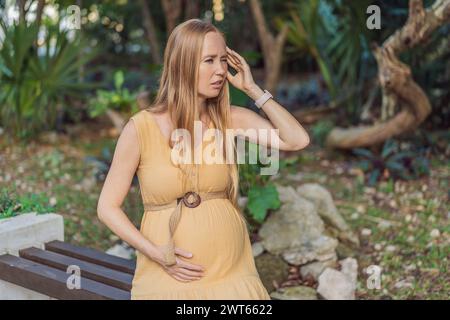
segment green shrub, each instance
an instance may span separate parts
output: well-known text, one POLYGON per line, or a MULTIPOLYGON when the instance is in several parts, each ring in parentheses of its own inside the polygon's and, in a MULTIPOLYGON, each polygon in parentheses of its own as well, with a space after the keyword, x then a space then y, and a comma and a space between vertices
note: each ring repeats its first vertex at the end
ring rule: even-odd
MULTIPOLYGON (((265 219, 270 209, 278 209, 280 206, 279 195, 274 185, 269 182, 270 175, 261 175, 260 172, 263 167, 271 165, 261 163, 259 155, 259 145, 246 141, 245 156, 245 163, 239 165, 239 170, 240 182, 239 186, 241 195, 248 197, 247 208, 246 208, 251 217, 257 222, 262 223, 265 219), (256 165, 249 163, 249 152, 258 152, 258 157, 256 165)), ((283 161, 282 166, 286 166, 288 164, 283 161)))
POLYGON ((90 61, 96 55, 94 51, 87 52, 87 40, 75 33, 74 40, 69 40, 68 32, 59 30, 57 26, 48 26, 44 38, 38 39, 38 26, 34 23, 28 25, 24 23, 9 25, 0 20, 0 33, 4 34, 0 48, 0 124, 7 130, 20 137, 29 137, 40 131, 52 129, 56 126, 57 118, 68 107, 67 98, 81 93, 86 89, 92 88, 92 85, 84 82, 79 73, 81 67, 90 61))
POLYGON ((395 179, 403 179, 408 180, 415 179, 423 175, 429 174, 429 160, 420 154, 410 151, 399 151, 399 147, 397 142, 391 139, 386 141, 380 154, 378 155, 367 149, 359 148, 353 150, 354 154, 364 158, 355 165, 365 172, 368 177, 368 185, 373 186, 381 178, 383 173, 387 172, 389 176, 395 179))
POLYGON ((325 142, 326 138, 330 132, 334 127, 334 125, 331 121, 327 120, 321 120, 316 123, 313 126, 311 130, 313 142, 314 140, 318 145, 323 146, 325 142))
POLYGON ((37 194, 26 194, 16 197, 11 194, 11 191, 6 188, 2 188, 0 192, 0 219, 12 217, 17 215, 23 213, 35 212, 39 214, 52 212, 54 208, 49 205, 49 200, 47 196, 43 193, 37 194))
POLYGON ((124 81, 124 74, 121 70, 114 72, 114 90, 97 90, 95 98, 90 101, 89 106, 89 115, 93 118, 105 113, 109 109, 113 109, 117 111, 133 113, 137 112, 138 108, 136 102, 137 94, 145 89, 143 85, 139 90, 135 92, 131 92, 126 88, 123 87, 124 81))

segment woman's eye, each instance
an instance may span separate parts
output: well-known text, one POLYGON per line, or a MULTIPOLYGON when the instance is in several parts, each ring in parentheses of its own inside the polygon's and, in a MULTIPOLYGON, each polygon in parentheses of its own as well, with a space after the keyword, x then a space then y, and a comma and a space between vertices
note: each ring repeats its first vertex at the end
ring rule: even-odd
MULTIPOLYGON (((207 63, 212 63, 215 61, 212 59, 208 59, 204 61, 207 63)), ((227 59, 222 59, 221 62, 226 63, 227 63, 227 59)))

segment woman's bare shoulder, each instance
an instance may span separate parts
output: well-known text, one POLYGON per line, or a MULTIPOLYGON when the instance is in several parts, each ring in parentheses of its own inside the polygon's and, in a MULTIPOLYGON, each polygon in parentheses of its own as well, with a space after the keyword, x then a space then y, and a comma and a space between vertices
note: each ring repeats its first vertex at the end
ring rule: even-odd
POLYGON ((247 119, 249 116, 249 110, 246 108, 234 105, 230 105, 231 124, 231 128, 240 128, 242 127, 242 123, 247 121, 247 119))
POLYGON ((118 140, 118 144, 136 145, 137 145, 138 139, 138 129, 135 122, 130 119, 125 125, 122 130, 118 140))

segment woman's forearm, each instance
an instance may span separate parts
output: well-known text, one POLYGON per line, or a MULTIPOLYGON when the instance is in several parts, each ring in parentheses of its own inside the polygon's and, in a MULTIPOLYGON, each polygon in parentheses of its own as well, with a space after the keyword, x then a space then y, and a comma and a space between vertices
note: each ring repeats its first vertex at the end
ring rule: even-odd
MULTIPOLYGON (((290 145, 298 145, 305 146, 309 144, 310 140, 308 133, 306 131, 292 114, 290 113, 282 106, 273 99, 270 99, 261 107, 274 127, 279 130, 279 135, 281 140, 290 145)), ((256 85, 246 90, 246 93, 251 99, 256 100, 264 94, 264 91, 259 86, 256 85)))
POLYGON ((126 215, 121 208, 107 207, 109 208, 99 208, 97 212, 99 220, 105 224, 108 228, 120 238, 128 244, 149 258, 154 259, 157 254, 156 248, 154 244, 142 235, 142 233, 134 226, 126 215))

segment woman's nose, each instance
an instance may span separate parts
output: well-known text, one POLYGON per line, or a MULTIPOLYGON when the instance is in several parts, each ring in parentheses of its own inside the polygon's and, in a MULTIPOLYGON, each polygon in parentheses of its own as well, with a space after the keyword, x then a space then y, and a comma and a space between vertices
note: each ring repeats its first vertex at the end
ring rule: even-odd
POLYGON ((227 66, 223 66, 225 65, 220 62, 216 70, 216 73, 220 75, 221 75, 225 74, 227 66))

